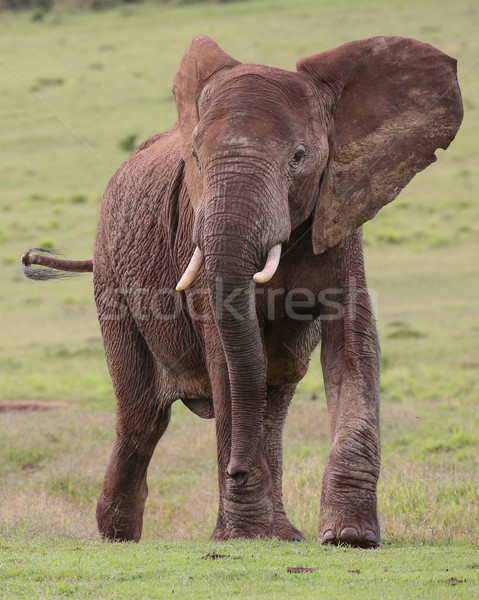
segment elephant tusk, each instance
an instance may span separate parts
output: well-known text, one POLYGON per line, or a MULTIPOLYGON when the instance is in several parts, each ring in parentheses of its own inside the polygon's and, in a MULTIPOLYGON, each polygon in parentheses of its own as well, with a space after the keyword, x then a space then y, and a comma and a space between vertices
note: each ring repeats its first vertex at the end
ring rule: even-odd
POLYGON ((181 291, 189 287, 193 282, 196 278, 201 267, 204 261, 204 256, 200 248, 196 247, 193 255, 183 275, 178 283, 176 287, 176 291, 181 291))
POLYGON ((258 283, 265 283, 271 279, 274 275, 278 267, 280 261, 281 251, 281 244, 277 244, 271 248, 268 254, 265 266, 262 271, 256 273, 253 277, 254 281, 258 283))

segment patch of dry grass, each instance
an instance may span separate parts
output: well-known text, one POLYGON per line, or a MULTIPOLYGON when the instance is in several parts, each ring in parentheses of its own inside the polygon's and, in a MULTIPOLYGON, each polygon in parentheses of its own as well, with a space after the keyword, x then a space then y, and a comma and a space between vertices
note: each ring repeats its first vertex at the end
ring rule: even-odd
MULTIPOLYGON (((0 529, 3 536, 66 539, 97 539, 94 513, 114 435, 114 415, 104 412, 80 412, 71 408, 41 413, 3 413, 0 418, 6 434, 2 439, 0 470, 2 485, 0 501, 0 529)), ((446 451, 440 460, 432 463, 414 458, 408 445, 398 444, 394 437, 398 431, 409 430, 414 441, 416 419, 415 407, 389 403, 383 411, 383 466, 379 489, 379 505, 384 539, 394 538, 408 542, 418 540, 472 540, 476 537, 479 509, 477 486, 471 476, 471 463, 451 460, 446 451)), ((158 446, 149 470, 149 494, 144 523, 144 540, 207 540, 215 525, 217 505, 216 453, 213 421, 201 421, 179 404, 175 409, 170 427, 158 446)), ((293 403, 285 431, 284 500, 290 519, 313 541, 316 537, 322 471, 327 457, 329 432, 324 400, 298 400, 293 403)))

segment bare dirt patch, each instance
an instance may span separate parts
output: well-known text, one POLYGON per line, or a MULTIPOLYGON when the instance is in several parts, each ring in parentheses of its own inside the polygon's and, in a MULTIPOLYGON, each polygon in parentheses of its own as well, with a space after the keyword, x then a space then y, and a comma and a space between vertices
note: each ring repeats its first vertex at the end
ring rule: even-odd
POLYGON ((316 570, 313 568, 305 567, 301 566, 297 566, 295 567, 287 567, 287 572, 290 573, 312 573, 316 570))
POLYGON ((57 401, 29 400, 14 400, 10 401, 0 401, 0 412, 15 411, 43 411, 56 408, 63 408, 69 406, 69 404, 65 402, 57 401))

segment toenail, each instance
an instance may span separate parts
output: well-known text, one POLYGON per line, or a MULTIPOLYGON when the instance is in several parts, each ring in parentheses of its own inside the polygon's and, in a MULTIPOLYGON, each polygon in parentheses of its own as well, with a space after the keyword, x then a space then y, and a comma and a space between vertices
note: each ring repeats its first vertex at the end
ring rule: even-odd
POLYGON ((355 542, 359 540, 359 534, 357 530, 353 527, 345 527, 341 532, 339 536, 340 541, 351 542, 355 542))
POLYGON ((323 543, 329 543, 333 541, 335 536, 332 530, 327 530, 324 534, 322 540, 323 543))
POLYGON ((369 543, 372 544, 377 544, 378 539, 376 534, 372 531, 370 530, 366 530, 364 536, 364 540, 369 543))

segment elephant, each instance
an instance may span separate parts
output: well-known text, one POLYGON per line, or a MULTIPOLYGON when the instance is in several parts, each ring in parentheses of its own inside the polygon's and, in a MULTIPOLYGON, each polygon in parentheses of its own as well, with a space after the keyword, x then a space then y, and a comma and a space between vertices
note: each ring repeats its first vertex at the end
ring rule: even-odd
POLYGON ((312 351, 321 343, 321 364, 325 386, 331 441, 322 481, 318 531, 320 543, 378 547, 381 536, 377 513, 377 484, 380 468, 379 400, 380 346, 364 271, 362 225, 399 194, 415 175, 436 160, 435 150, 447 148, 459 129, 463 112, 455 60, 427 43, 404 37, 376 37, 350 42, 299 60, 296 71, 238 62, 208 37, 200 34, 187 47, 172 86, 179 120, 170 130, 144 141, 110 179, 103 198, 93 260, 71 261, 29 251, 23 258, 23 272, 30 278, 48 278, 63 271, 93 271, 96 304, 108 365, 117 401, 116 437, 96 511, 99 533, 105 540, 140 541, 147 494, 147 469, 155 447, 168 426, 173 402, 179 400, 200 417, 216 419, 219 507, 212 539, 265 538, 300 541, 305 538, 286 516, 282 495, 282 433, 289 406, 299 381, 305 376, 312 351))

